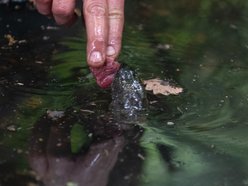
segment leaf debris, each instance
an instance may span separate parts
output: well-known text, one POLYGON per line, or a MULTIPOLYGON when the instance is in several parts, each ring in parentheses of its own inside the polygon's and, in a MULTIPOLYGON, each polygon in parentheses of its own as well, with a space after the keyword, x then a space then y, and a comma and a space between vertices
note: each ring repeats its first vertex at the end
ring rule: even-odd
POLYGON ((170 85, 170 83, 169 82, 165 80, 161 80, 156 78, 157 79, 153 79, 145 80, 144 82, 145 88, 145 90, 152 91, 154 92, 152 93, 156 95, 158 94, 167 95, 165 96, 172 95, 177 95, 183 92, 183 88, 174 86, 175 85, 170 85))

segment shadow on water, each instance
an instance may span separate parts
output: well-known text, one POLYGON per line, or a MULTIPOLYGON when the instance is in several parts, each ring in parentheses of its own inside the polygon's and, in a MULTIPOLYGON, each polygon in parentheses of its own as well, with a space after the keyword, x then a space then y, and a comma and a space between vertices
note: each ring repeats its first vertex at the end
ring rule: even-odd
POLYGON ((126 2, 126 26, 124 34, 123 48, 120 60, 135 71, 142 81, 155 78, 165 79, 183 88, 185 92, 176 96, 155 95, 147 90, 148 115, 134 122, 139 125, 125 131, 117 126, 109 110, 111 99, 111 90, 99 90, 85 63, 85 33, 79 23, 70 29, 56 27, 52 21, 36 13, 30 5, 17 3, 7 5, 0 5, 0 41, 1 45, 0 58, 0 185, 62 185, 155 186, 175 185, 194 186, 243 186, 248 185, 248 159, 247 118, 248 87, 246 80, 248 76, 247 69, 248 31, 248 2, 241 0, 232 1, 200 0, 187 0, 172 1, 150 0, 126 2))

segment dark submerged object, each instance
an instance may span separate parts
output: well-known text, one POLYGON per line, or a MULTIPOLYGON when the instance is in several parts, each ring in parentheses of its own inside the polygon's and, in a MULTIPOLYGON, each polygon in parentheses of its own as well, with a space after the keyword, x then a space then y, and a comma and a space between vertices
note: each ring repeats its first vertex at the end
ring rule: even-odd
POLYGON ((112 99, 111 108, 113 116, 116 121, 132 122, 136 122, 141 119, 144 114, 146 106, 146 97, 143 86, 141 84, 139 80, 135 75, 133 71, 126 67, 123 67, 118 71, 112 84, 112 99))

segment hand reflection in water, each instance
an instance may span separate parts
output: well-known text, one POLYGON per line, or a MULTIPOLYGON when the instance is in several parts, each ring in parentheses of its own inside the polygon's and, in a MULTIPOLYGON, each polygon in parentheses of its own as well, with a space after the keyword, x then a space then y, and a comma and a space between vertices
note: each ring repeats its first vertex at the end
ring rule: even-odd
POLYGON ((105 186, 108 182, 108 177, 110 172, 116 163, 119 152, 123 149, 125 141, 123 136, 120 135, 100 142, 94 142, 85 152, 76 155, 71 153, 70 134, 71 126, 69 123, 74 121, 61 119, 54 121, 45 116, 34 126, 30 146, 29 162, 31 167, 37 174, 40 180, 47 186, 61 186, 66 185, 71 182, 76 185, 99 186, 105 186))

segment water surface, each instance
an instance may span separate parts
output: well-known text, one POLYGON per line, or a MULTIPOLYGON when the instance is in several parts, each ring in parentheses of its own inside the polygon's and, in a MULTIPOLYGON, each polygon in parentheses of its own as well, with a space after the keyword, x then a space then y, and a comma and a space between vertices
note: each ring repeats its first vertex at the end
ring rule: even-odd
POLYGON ((126 2, 126 21, 122 53, 119 59, 133 70, 142 81, 155 78, 165 79, 185 90, 182 94, 175 96, 154 95, 147 90, 148 114, 135 124, 141 124, 123 132, 118 126, 110 113, 111 91, 99 89, 88 69, 85 60, 85 32, 80 22, 70 29, 56 27, 52 21, 40 15, 26 4, 0 5, 0 41, 1 45, 0 54, 0 177, 0 185, 43 185, 136 186, 199 186, 248 186, 248 140, 247 134, 248 72, 247 54, 248 46, 248 3, 243 0, 228 0, 222 1, 208 0, 192 1, 181 0, 177 1, 167 0, 141 1, 135 0, 126 2), (7 35, 13 36, 16 41, 11 45, 7 35))

